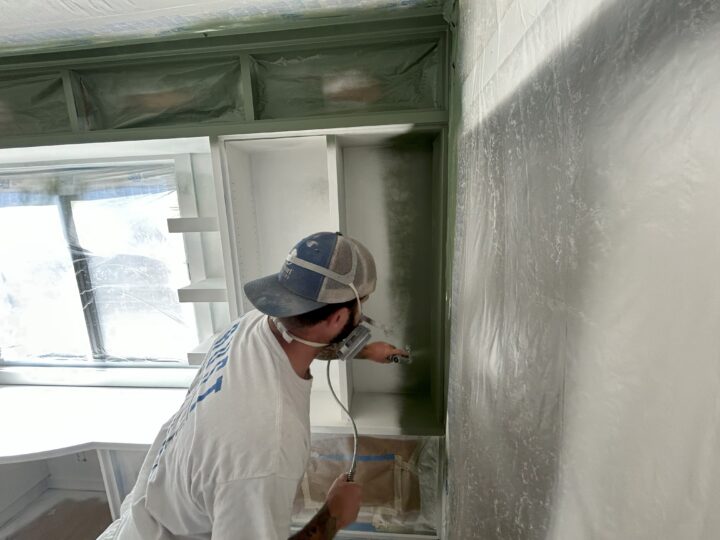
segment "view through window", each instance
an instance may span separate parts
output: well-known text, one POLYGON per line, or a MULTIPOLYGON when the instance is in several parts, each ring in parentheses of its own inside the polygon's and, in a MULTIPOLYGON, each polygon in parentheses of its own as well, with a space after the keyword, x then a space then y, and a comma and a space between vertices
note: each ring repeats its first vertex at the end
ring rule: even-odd
POLYGON ((174 164, 172 160, 141 162, 0 170, 0 347, 0 361, 6 364, 56 365, 139 364, 178 366, 187 364, 185 353, 197 344, 197 327, 192 305, 178 303, 176 290, 189 282, 188 269, 182 236, 168 234, 166 219, 179 216, 174 164))

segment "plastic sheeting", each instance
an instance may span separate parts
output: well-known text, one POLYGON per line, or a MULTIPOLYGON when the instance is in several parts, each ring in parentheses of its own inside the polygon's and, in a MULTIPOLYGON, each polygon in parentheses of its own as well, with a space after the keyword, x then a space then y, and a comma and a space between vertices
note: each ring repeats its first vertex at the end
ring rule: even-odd
POLYGON ((200 124, 224 121, 244 121, 240 79, 241 75, 240 59, 235 58, 212 61, 205 59, 197 60, 115 66, 72 73, 79 89, 76 106, 88 129, 104 129, 189 124, 200 124))
POLYGON ((211 2, 166 0, 145 0, 141 3, 131 0, 115 0, 111 2, 98 2, 94 0, 27 0, 23 2, 12 0, 0 0, 0 53, 63 46, 84 46, 130 39, 152 39, 167 36, 180 36, 271 25, 296 25, 305 21, 316 23, 323 21, 344 22, 356 16, 367 15, 370 10, 375 14, 391 15, 395 13, 409 14, 423 10, 439 10, 443 0, 215 0, 211 2))
POLYGON ((3 240, 0 245, 0 361, 36 364, 72 364, 89 360, 104 362, 164 361, 172 365, 187 365, 185 353, 197 344, 195 317, 191 305, 178 303, 176 289, 188 282, 185 254, 181 236, 167 234, 167 218, 177 216, 178 203, 174 164, 171 160, 148 163, 29 167, 0 169, 0 228, 3 240))
POLYGON ((259 119, 307 116, 357 111, 367 112, 414 109, 431 109, 440 107, 440 49, 437 42, 340 48, 326 51, 289 52, 254 56, 254 80, 256 111, 259 119))
POLYGON ((61 132, 70 130, 70 124, 67 105, 66 105, 62 78, 60 74, 47 74, 43 75, 6 77, 0 78, 0 136, 5 136, 61 132))
MULTIPOLYGON (((439 439, 435 437, 419 438, 401 438, 360 436, 358 444, 358 454, 355 481, 363 485, 363 501, 357 521, 347 529, 353 531, 409 533, 434 533, 438 525, 439 501, 439 439)), ((353 446, 353 437, 346 436, 314 434, 312 443, 310 460, 304 477, 299 486, 295 501, 293 522, 300 526, 305 524, 323 505, 329 488, 337 477, 350 469, 353 446)))
POLYGON ((720 5, 715 0, 578 2, 550 0, 530 23, 520 17, 513 24, 499 25, 505 14, 524 9, 529 2, 459 3, 460 44, 458 68, 462 110, 454 115, 457 149, 458 221, 453 290, 453 329, 448 412, 449 458, 446 539, 709 540, 720 537, 720 239, 720 151, 720 5))

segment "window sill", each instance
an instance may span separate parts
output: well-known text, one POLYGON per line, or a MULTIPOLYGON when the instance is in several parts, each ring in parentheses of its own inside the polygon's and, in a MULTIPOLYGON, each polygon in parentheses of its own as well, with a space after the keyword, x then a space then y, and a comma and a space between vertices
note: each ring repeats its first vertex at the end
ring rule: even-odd
POLYGON ((127 387, 150 388, 179 388, 186 389, 190 384, 195 376, 197 369, 192 367, 184 368, 130 367, 86 367, 50 366, 7 366, 0 366, 0 385, 68 386, 93 387, 127 387))

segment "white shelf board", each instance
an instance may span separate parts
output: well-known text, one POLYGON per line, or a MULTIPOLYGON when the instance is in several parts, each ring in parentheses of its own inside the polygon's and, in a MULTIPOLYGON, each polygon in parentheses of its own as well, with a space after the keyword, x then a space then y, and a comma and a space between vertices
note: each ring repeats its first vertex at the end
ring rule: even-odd
MULTIPOLYGON (((0 464, 50 458, 87 450, 108 449, 147 450, 162 424, 175 413, 185 398, 186 389, 73 387, 63 386, 0 386, 0 410, 21 411, 15 414, 3 416, 0 422, 0 464)), ((375 394, 355 393, 352 410, 361 434, 383 436, 411 435, 422 436, 438 436, 443 434, 442 425, 433 417, 433 409, 430 400, 395 394, 375 394)), ((351 427, 329 392, 318 391, 311 394, 311 426, 314 433, 351 433, 351 427)))
POLYGON ((219 231, 218 220, 214 217, 185 217, 181 218, 167 218, 168 230, 171 233, 209 232, 214 232, 219 231))
POLYGON ((210 278, 185 286, 178 290, 178 297, 180 302, 222 302, 227 301, 227 292, 225 280, 222 278, 210 278))
MULTIPOLYGON (((351 411, 360 434, 382 436, 412 435, 417 436, 444 436, 444 428, 435 416, 435 411, 430 397, 421 397, 401 394, 357 393, 353 394, 351 411)), ((316 433, 351 433, 352 427, 333 398, 329 391, 315 391, 311 396, 311 430, 316 433)))
POLYGON ((0 464, 20 462, 55 457, 93 449, 112 449, 147 450, 161 427, 177 410, 185 398, 187 389, 82 387, 60 386, 0 386, 0 410, 15 412, 0 417, 0 464))
POLYGON ((200 343, 193 349, 187 353, 187 356, 189 365, 200 365, 203 361, 212 344, 217 336, 217 333, 204 340, 200 343))

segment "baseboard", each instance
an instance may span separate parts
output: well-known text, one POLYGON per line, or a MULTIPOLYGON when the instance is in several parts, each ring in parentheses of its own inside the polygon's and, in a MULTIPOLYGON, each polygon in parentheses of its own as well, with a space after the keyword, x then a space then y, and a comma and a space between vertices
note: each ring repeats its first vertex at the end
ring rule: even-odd
POLYGON ((0 528, 10 521, 17 515, 30 505, 44 493, 49 489, 49 477, 46 477, 32 487, 12 503, 0 511, 0 528))

